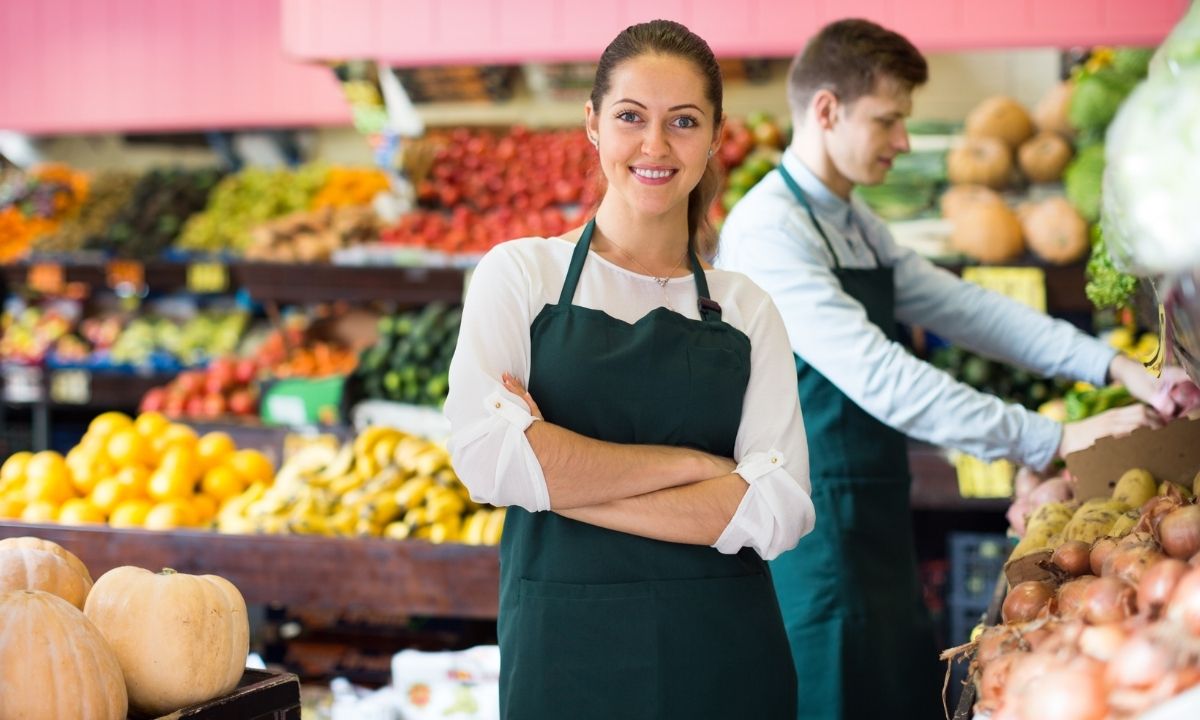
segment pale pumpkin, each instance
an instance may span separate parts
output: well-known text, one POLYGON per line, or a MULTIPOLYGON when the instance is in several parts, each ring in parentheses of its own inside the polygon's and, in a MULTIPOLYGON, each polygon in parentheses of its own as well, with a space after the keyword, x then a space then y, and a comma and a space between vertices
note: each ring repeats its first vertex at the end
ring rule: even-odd
POLYGON ((26 547, 50 552, 66 560, 80 575, 86 579, 86 584, 89 589, 93 584, 93 579, 86 565, 74 554, 55 542, 32 536, 21 536, 0 540, 0 550, 16 547, 26 547))
POLYGON ((1042 259, 1053 264, 1068 264, 1081 259, 1090 251, 1087 223, 1069 201, 1061 197, 1053 197, 1033 204, 1021 217, 1024 234, 1029 249, 1042 259))
POLYGON ((950 181, 955 184, 972 184, 983 185, 994 188, 1001 188, 1008 184, 1012 173, 1013 162, 1011 149, 1001 140, 994 138, 977 138, 966 140, 953 147, 947 154, 947 173, 950 181))
POLYGON ((90 578, 83 576, 63 558, 50 552, 26 547, 11 547, 6 549, 0 549, 0 592, 20 590, 41 590, 58 596, 82 610, 91 585, 90 578))
POLYGON ((1013 151, 1022 143, 1034 134, 1033 120, 1023 106, 1011 97, 995 96, 984 100, 971 110, 966 119, 965 132, 968 138, 995 138, 1004 142, 1013 151))
POLYGON ((214 575, 193 576, 166 570, 156 574, 141 568, 126 566, 112 569, 98 579, 85 605, 85 612, 112 646, 125 677, 130 706, 141 713, 157 716, 228 693, 235 688, 243 674, 249 647, 249 630, 246 605, 239 591, 229 581, 214 575))
POLYGON ((1000 195, 989 188, 979 185, 952 185, 941 197, 939 203, 941 215, 946 219, 953 220, 968 204, 979 202, 1002 201, 1000 195))
POLYGON ((0 617, 3 621, 0 637, 0 718, 21 718, 25 720, 125 720, 128 708, 125 681, 115 655, 101 634, 82 612, 58 596, 42 591, 19 590, 0 594, 0 617))
POLYGON ((1072 81, 1064 80, 1051 88, 1044 94, 1035 107, 1033 114, 1033 118, 1036 125, 1040 130, 1055 132, 1065 137, 1072 137, 1075 132, 1068 119, 1068 113, 1074 88, 1072 81))
POLYGON ((1071 145, 1058 133, 1051 131, 1041 131, 1018 148, 1018 165, 1024 175, 1032 182, 1039 183, 1059 181, 1073 154, 1071 145))
POLYGON ((998 263, 1010 261, 1024 253, 1024 246, 1021 225, 1016 213, 1001 200, 969 203, 957 214, 952 223, 951 245, 955 250, 984 263, 998 263))

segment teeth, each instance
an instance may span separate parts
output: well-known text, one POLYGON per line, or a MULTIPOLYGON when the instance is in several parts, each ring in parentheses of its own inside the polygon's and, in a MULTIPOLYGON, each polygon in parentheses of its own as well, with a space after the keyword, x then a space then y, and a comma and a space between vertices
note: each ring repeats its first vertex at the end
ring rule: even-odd
POLYGON ((638 168, 631 168, 636 175, 650 179, 659 179, 671 176, 675 172, 672 170, 650 170, 638 168))

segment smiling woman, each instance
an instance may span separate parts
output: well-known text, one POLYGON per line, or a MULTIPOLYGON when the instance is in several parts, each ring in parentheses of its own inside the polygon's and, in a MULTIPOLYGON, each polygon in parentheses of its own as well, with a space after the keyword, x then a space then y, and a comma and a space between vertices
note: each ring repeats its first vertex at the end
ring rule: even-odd
POLYGON ((712 269, 700 261, 716 248, 704 219, 717 187, 712 161, 723 121, 720 72, 708 44, 678 23, 658 21, 626 28, 604 52, 584 115, 607 186, 594 218, 563 238, 528 238, 498 245, 478 264, 467 296, 445 410, 452 427, 450 446, 456 469, 476 500, 508 507, 501 549, 499 638, 502 656, 501 707, 504 718, 750 718, 795 720, 796 678, 766 564, 813 528, 806 441, 796 393, 778 391, 794 382, 794 367, 780 315, 765 294, 741 275, 712 269))

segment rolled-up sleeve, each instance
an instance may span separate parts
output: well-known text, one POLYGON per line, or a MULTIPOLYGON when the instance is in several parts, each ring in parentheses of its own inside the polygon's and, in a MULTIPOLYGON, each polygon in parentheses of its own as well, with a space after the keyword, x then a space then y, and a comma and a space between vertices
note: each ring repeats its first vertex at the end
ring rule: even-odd
POLYGON ((522 399, 506 391, 500 380, 505 371, 527 383, 530 365, 531 281, 514 254, 501 245, 489 252, 477 266, 467 293, 457 345, 449 370, 449 394, 443 411, 451 423, 449 447, 454 468, 475 501, 500 506, 515 505, 531 511, 545 511, 551 506, 543 470, 524 432, 534 420, 522 399))
POLYGON ((807 444, 798 395, 795 389, 795 369, 784 323, 773 303, 764 294, 757 310, 750 315, 745 331, 751 342, 751 374, 744 400, 740 425, 735 447, 736 472, 747 482, 748 488, 733 517, 714 545, 721 553, 732 554, 748 546, 768 561, 792 548, 814 527, 815 512, 811 497, 807 444))

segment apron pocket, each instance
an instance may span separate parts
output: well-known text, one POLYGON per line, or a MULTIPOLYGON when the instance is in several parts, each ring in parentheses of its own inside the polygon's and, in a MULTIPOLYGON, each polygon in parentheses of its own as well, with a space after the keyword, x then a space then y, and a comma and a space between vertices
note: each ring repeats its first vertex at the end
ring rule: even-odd
POLYGON ((506 718, 648 719, 658 717, 656 702, 658 652, 655 625, 655 602, 651 587, 646 582, 590 585, 538 582, 522 578, 519 588, 517 632, 506 718))

